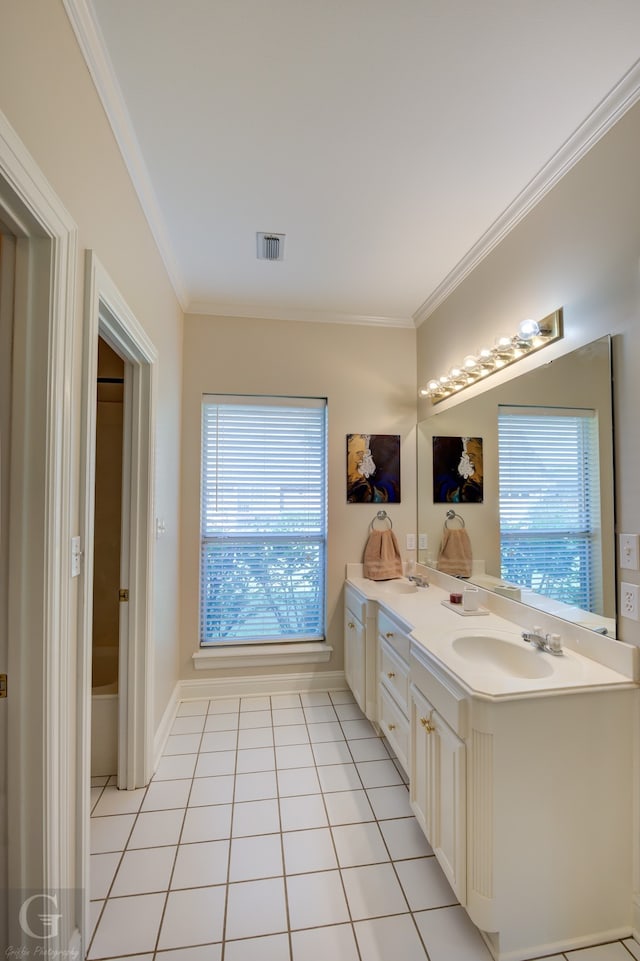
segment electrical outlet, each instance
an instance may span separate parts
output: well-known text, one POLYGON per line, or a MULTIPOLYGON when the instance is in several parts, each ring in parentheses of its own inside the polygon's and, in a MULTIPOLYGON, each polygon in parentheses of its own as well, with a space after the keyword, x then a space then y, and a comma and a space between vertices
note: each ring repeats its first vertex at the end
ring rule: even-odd
POLYGON ((412 551, 416 549, 416 537, 414 533, 410 533, 406 535, 406 549, 412 551))
POLYGON ((638 608, 638 586, 633 584, 622 582, 620 587, 621 593, 621 610, 620 612, 623 617, 637 621, 639 619, 638 608))
POLYGON ((619 544, 620 566, 622 569, 635 570, 639 570, 639 535, 635 534, 619 534, 619 544))
POLYGON ((428 537, 426 533, 419 533, 418 538, 418 546, 419 550, 426 550, 428 547, 428 537))

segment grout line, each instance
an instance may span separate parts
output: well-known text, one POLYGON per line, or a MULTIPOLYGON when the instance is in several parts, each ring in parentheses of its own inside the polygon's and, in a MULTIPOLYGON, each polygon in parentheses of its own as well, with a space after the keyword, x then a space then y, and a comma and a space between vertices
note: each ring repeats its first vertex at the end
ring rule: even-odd
MULTIPOLYGON (((290 828, 285 831, 282 820, 281 801, 291 798, 302 798, 315 795, 316 791, 305 794, 281 795, 280 774, 293 768, 278 768, 277 763, 277 746, 275 742, 275 729, 292 725, 275 725, 273 712, 284 708, 274 708, 272 700, 269 700, 271 717, 271 749, 273 758, 275 785, 275 799, 253 799, 256 800, 274 800, 277 805, 279 830, 271 833, 280 835, 281 873, 265 878, 230 880, 232 853, 234 838, 234 816, 237 804, 250 803, 237 800, 239 752, 257 749, 239 747, 240 736, 240 720, 243 714, 252 713, 248 710, 242 711, 242 698, 237 698, 238 706, 235 712, 237 721, 235 756, 232 775, 203 775, 203 777, 232 776, 234 779, 230 805, 222 804, 230 807, 230 818, 226 872, 226 881, 215 885, 197 885, 191 888, 182 888, 178 890, 197 890, 203 887, 224 887, 224 905, 221 937, 221 941, 217 941, 171 949, 177 952, 192 947, 208 947, 212 945, 220 945, 220 961, 225 961, 226 944, 235 941, 258 941, 263 938, 287 934, 290 961, 293 959, 293 937, 296 932, 292 930, 290 913, 288 879, 304 874, 318 874, 338 871, 349 921, 334 922, 329 926, 348 925, 352 933, 359 961, 364 961, 356 933, 356 926, 347 894, 343 873, 351 868, 374 867, 390 864, 407 907, 406 911, 389 915, 381 915, 357 920, 369 922, 385 918, 410 916, 413 925, 424 952, 424 961, 429 961, 429 955, 416 920, 416 915, 431 911, 449 910, 460 905, 456 899, 450 904, 412 910, 410 906, 397 869, 397 863, 414 860, 413 856, 392 858, 390 843, 385 836, 381 826, 384 821, 411 819, 413 814, 380 819, 369 797, 369 792, 381 788, 408 788, 399 766, 399 761, 392 752, 385 738, 372 727, 371 739, 376 738, 383 746, 388 758, 371 758, 358 761, 352 749, 352 743, 365 739, 347 737, 343 724, 343 719, 337 718, 344 740, 332 742, 312 742, 309 729, 309 724, 324 723, 307 719, 303 707, 315 707, 323 705, 303 705, 300 698, 300 704, 303 709, 303 720, 308 740, 301 745, 295 744, 278 746, 285 747, 309 746, 313 763, 302 767, 313 771, 318 782, 319 790, 336 866, 322 869, 288 872, 285 858, 284 833, 303 833, 322 829, 326 826, 314 827, 290 828), (282 878, 284 893, 284 905, 287 926, 285 931, 228 939, 226 935, 228 916, 229 894, 232 885, 253 881, 272 880, 282 878), (388 857, 388 861, 340 866, 334 830, 341 827, 356 827, 365 824, 374 824, 381 839, 388 857), (327 794, 345 794, 361 789, 371 808, 373 817, 373 821, 357 821, 332 824, 329 817, 329 809, 327 805, 327 794), (361 788, 348 788, 337 791, 324 791, 320 775, 320 769, 334 765, 354 765, 361 788), (359 766, 374 761, 385 761, 390 759, 403 780, 401 784, 376 784, 366 787, 359 766), (348 753, 352 761, 336 760, 329 765, 318 764, 314 745, 346 743, 348 753)), ((140 955, 150 954, 156 961, 163 961, 165 954, 159 947, 163 924, 165 920, 171 887, 175 874, 179 852, 192 844, 203 843, 198 841, 183 841, 188 812, 207 805, 189 806, 197 778, 198 762, 204 754, 217 753, 202 750, 205 733, 224 733, 222 732, 206 732, 206 719, 212 715, 211 706, 215 699, 210 699, 207 704, 195 762, 185 803, 181 808, 162 808, 146 811, 141 810, 152 784, 162 784, 167 782, 151 780, 142 797, 137 812, 122 812, 135 815, 130 829, 121 851, 107 852, 97 852, 119 854, 118 862, 108 887, 106 896, 102 899, 102 905, 87 950, 89 954, 109 900, 115 899, 112 893, 116 878, 122 867, 125 855, 132 851, 145 850, 128 848, 141 814, 154 813, 173 810, 182 810, 182 819, 177 841, 173 844, 151 845, 152 849, 171 846, 175 848, 175 853, 168 879, 166 891, 154 892, 142 892, 119 896, 117 900, 155 893, 165 893, 165 899, 155 940, 155 947, 140 955)), ((95 803, 92 807, 92 812, 103 796, 108 783, 105 783, 95 803)), ((621 943, 630 959, 634 957, 622 940, 618 942, 605 942, 605 944, 621 943)), ((298 930, 317 930, 328 926, 316 924, 298 930)), ((272 773, 268 771, 244 772, 239 773, 254 774, 258 777, 272 773)), ((429 855, 419 854, 416 859, 434 858, 433 853, 429 855)), ((92 818, 97 818, 116 815, 96 815, 92 814, 92 818)), ((560 954, 567 961, 573 954, 560 954)), ((328 691, 331 704, 335 712, 335 706, 328 691)), ((243 835, 235 839, 250 837, 255 835, 243 835)), ((173 778, 168 780, 187 780, 183 778, 173 778)), ((358 720, 347 717, 344 721, 358 720)), ((255 708, 256 712, 267 708, 255 708)), ((255 730, 249 727, 242 730, 255 730)), ((488 952, 486 961, 490 961, 488 952)), ((165 755, 171 757, 181 755, 165 755)))

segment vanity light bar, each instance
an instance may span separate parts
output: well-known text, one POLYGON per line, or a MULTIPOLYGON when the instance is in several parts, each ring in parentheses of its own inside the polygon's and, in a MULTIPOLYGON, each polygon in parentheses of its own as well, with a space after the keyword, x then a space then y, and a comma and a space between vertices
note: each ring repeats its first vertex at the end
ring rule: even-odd
POLYGON ((549 344, 562 338, 562 307, 538 322, 527 318, 521 322, 516 333, 510 336, 499 336, 492 348, 485 347, 473 355, 466 356, 460 366, 455 366, 446 374, 437 379, 430 380, 426 387, 420 388, 420 396, 429 397, 434 404, 454 395, 467 387, 531 354, 549 344))

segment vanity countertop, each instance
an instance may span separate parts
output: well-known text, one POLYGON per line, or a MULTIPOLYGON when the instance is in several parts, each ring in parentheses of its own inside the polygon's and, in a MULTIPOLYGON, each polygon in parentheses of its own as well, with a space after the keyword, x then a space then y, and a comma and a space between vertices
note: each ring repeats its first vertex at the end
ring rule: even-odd
MULTIPOLYGON (((622 687, 637 687, 637 650, 626 644, 618 663, 622 670, 616 670, 594 658, 593 639, 584 642, 590 649, 589 657, 580 652, 580 639, 573 630, 570 647, 567 642, 572 627, 564 622, 553 628, 562 636, 564 654, 558 657, 532 647, 521 638, 522 630, 531 628, 531 612, 527 612, 526 626, 492 611, 487 614, 463 616, 440 603, 449 599, 449 590, 434 583, 410 593, 400 593, 398 587, 401 583, 410 584, 405 577, 392 582, 376 582, 357 575, 348 566, 347 581, 367 599, 375 601, 398 620, 413 641, 413 652, 418 659, 433 657, 474 696, 491 700, 497 700, 622 687), (479 639, 478 647, 487 642, 487 655, 475 653, 473 640, 460 642, 460 638, 469 636, 479 639), (503 666, 502 656, 513 655, 503 666), (490 648, 494 644, 496 657, 490 648)), ((481 605, 487 595, 481 591, 481 605)))

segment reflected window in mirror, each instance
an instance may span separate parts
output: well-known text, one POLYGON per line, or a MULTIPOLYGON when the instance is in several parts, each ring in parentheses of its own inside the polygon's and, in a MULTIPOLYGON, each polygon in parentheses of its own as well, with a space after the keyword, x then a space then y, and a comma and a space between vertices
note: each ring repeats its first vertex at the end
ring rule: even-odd
POLYGON ((595 613, 603 613, 599 506, 600 502, 598 432, 596 411, 567 408, 511 408, 500 405, 498 412, 500 548, 502 578, 546 597, 595 613))
MULTIPOLYGON (((418 427, 418 529, 429 546, 418 553, 418 560, 433 566, 445 516, 444 505, 433 502, 432 445, 434 436, 483 437, 484 503, 465 504, 464 517, 473 552, 472 580, 480 586, 585 627, 615 636, 616 602, 611 337, 603 337, 499 384, 489 385, 475 396, 435 408, 418 427), (507 575, 502 566, 500 537, 498 408, 539 409, 543 404, 545 408, 595 411, 596 441, 593 468, 585 467, 584 479, 586 490, 583 496, 593 515, 590 567, 579 560, 584 569, 591 571, 592 583, 583 588, 593 600, 582 606, 564 595, 558 600, 524 585, 519 574, 507 575)), ((539 459, 527 478, 533 482, 547 469, 539 459)), ((529 549, 529 540, 522 537, 521 544, 525 562, 529 549)), ((536 528, 531 528, 532 541, 536 528)))

